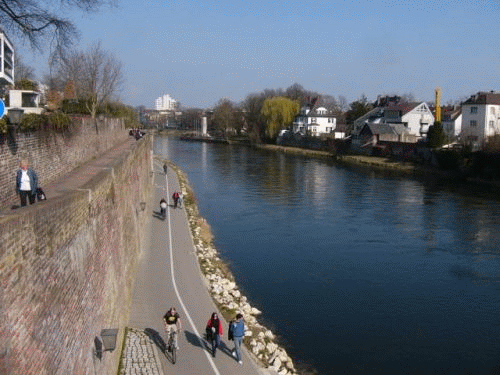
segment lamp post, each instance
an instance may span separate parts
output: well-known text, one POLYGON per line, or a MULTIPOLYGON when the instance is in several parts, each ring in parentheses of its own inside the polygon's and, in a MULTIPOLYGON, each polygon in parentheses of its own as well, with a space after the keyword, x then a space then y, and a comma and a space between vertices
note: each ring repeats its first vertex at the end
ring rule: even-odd
POLYGON ((14 126, 14 128, 17 128, 21 122, 24 111, 23 109, 19 108, 11 108, 8 110, 9 122, 10 124, 14 126))

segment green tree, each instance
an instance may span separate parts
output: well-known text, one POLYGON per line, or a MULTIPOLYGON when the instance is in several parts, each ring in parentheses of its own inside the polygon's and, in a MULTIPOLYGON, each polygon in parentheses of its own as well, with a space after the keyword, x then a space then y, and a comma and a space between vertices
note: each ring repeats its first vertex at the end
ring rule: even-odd
POLYGON ((433 148, 437 148, 442 146, 446 141, 446 135, 444 131, 440 122, 436 122, 435 124, 429 127, 427 135, 427 143, 428 147, 433 148))
POLYGON ((355 101, 350 104, 350 109, 346 113, 346 121, 348 125, 353 124, 355 120, 372 110, 373 106, 368 102, 367 97, 363 94, 359 99, 355 101))
POLYGON ((269 98, 264 101, 261 113, 266 122, 266 135, 270 138, 275 138, 280 130, 290 125, 295 117, 299 112, 300 104, 298 101, 289 99, 284 97, 272 97, 274 98, 269 98))

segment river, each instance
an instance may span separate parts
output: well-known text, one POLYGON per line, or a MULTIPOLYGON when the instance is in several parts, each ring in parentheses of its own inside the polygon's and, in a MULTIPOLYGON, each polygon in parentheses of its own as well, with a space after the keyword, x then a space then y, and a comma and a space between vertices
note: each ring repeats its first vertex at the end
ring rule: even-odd
POLYGON ((183 142, 174 138, 156 137, 155 152, 174 162, 186 173, 195 192, 201 215, 207 219, 215 236, 215 245, 232 270, 241 289, 252 305, 263 311, 262 322, 279 336, 279 340, 301 369, 313 369, 320 374, 484 374, 500 372, 500 209, 499 202, 490 192, 458 187, 433 180, 421 180, 336 165, 332 162, 259 150, 241 146, 183 142))

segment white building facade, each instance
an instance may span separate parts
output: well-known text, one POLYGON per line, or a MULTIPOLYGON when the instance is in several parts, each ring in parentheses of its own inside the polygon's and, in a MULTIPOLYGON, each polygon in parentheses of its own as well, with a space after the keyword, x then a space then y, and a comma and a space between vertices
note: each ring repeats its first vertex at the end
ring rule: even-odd
POLYGON ((479 92, 472 96, 462 104, 462 139, 466 142, 481 147, 486 142, 488 137, 500 134, 500 93, 492 92, 479 92))
POLYGON ((455 140, 460 134, 462 130, 462 112, 461 108, 457 108, 459 109, 454 109, 449 111, 445 111, 443 115, 442 122, 441 122, 443 130, 447 136, 448 140, 455 140))
POLYGON ((159 111, 173 111, 175 110, 178 102, 167 94, 165 94, 155 100, 155 109, 159 111))
POLYGON ((14 55, 15 57, 14 49, 12 44, 4 33, 0 30, 0 84, 14 84, 14 55))
POLYGON ((313 108, 313 111, 307 106, 301 108, 299 115, 297 115, 293 123, 293 133, 309 134, 313 136, 318 136, 322 134, 328 134, 333 133, 336 127, 336 118, 324 107, 313 108))

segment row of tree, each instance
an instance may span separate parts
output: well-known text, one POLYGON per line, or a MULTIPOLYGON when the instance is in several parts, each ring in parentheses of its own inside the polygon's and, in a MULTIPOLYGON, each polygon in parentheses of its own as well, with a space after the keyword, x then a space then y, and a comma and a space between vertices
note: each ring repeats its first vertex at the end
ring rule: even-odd
MULTIPOLYGON (((320 106, 324 107, 337 118, 337 124, 341 124, 348 134, 351 130, 355 120, 367 113, 375 107, 388 104, 382 101, 405 102, 411 102, 415 100, 412 94, 379 97, 376 102, 370 102, 364 94, 358 99, 348 104, 344 96, 335 97, 330 95, 323 95, 317 92, 304 89, 300 84, 295 83, 286 89, 271 90, 267 89, 259 93, 250 94, 240 103, 234 103, 227 99, 220 99, 215 106, 211 118, 211 126, 222 136, 227 136, 231 133, 241 134, 243 131, 247 132, 251 139, 256 142, 274 141, 280 130, 287 128, 292 124, 293 120, 303 106, 320 106)), ((446 140, 441 124, 436 124, 429 129, 429 144, 433 147, 437 147, 443 144, 446 140)), ((201 114, 201 109, 190 109, 185 111, 184 119, 195 118, 201 114)))
MULTIPOLYGON (((364 95, 358 100, 348 105, 346 98, 342 96, 335 97, 330 95, 324 95, 317 92, 304 89, 300 84, 296 83, 285 89, 267 89, 259 93, 251 93, 240 103, 235 103, 225 98, 218 101, 213 110, 211 118, 212 127, 216 129, 219 133, 227 136, 230 131, 239 134, 244 131, 250 136, 253 141, 261 142, 275 139, 280 130, 289 126, 302 107, 306 105, 315 105, 324 107, 337 117, 341 123, 352 122, 351 120, 361 116, 373 108, 364 95)), ((186 115, 200 113, 200 109, 191 109, 184 111, 186 115)))

